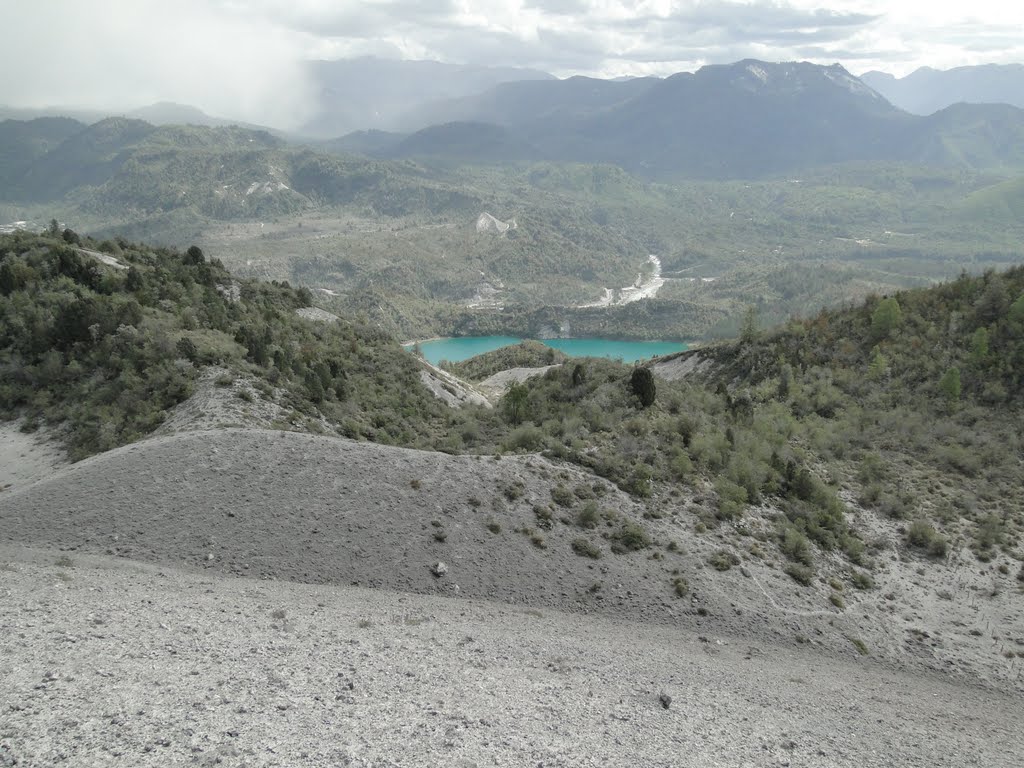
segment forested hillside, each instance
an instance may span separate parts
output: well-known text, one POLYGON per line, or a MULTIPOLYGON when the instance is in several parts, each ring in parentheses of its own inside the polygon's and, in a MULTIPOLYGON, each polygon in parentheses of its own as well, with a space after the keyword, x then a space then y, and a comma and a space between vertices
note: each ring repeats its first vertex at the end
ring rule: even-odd
POLYGON ((6 418, 24 415, 28 429, 42 422, 60 428, 74 459, 142 438, 163 423, 169 409, 188 398, 201 368, 216 364, 236 375, 251 377, 263 397, 283 407, 282 429, 336 430, 350 436, 408 445, 431 441, 436 424, 446 425, 447 410, 418 383, 418 365, 390 338, 355 322, 318 323, 299 317, 294 310, 311 305, 310 292, 283 284, 234 280, 217 259, 209 259, 195 246, 184 252, 111 241, 96 243, 65 229, 63 236, 22 233, 0 237, 0 413, 6 418))
MULTIPOLYGON (((496 408, 448 409, 420 383, 420 364, 392 338, 351 317, 331 324, 303 319, 295 311, 311 303, 311 293, 281 284, 238 281, 196 247, 183 252, 111 241, 96 243, 68 231, 9 235, 0 240, 0 407, 5 417, 25 416, 27 430, 42 423, 60 429, 75 459, 146 436, 189 394, 202 369, 213 364, 253 384, 240 396, 281 409, 276 426, 458 453, 538 451, 589 469, 649 503, 651 515, 672 515, 679 499, 696 498, 700 532, 714 529, 782 548, 794 579, 807 581, 822 554, 835 551, 865 570, 889 543, 873 539, 857 508, 905 523, 906 544, 923 556, 942 557, 949 546, 969 543, 983 560, 1016 556, 1021 526, 1021 372, 1024 368, 1024 268, 961 279, 929 289, 907 291, 761 332, 751 314, 739 340, 637 368, 605 360, 571 360, 508 390, 496 408)), ((553 492, 552 509, 565 508, 586 528, 600 524, 600 502, 583 489, 553 492)), ((505 365, 536 361, 535 349, 493 353, 459 370, 480 379, 505 365)), ((646 547, 641 530, 628 546, 646 547)))

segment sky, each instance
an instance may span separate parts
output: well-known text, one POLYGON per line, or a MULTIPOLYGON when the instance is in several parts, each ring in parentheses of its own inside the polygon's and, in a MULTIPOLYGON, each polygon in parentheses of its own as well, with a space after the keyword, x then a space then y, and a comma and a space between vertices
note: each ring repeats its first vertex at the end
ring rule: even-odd
POLYGON ((0 0, 0 13, 7 33, 0 49, 0 104, 29 107, 61 105, 117 110, 163 101, 193 104, 211 114, 286 128, 301 124, 316 107, 303 61, 371 55, 388 58, 439 60, 456 64, 507 65, 540 69, 561 77, 579 74, 602 77, 669 74, 751 57, 771 61, 805 60, 823 64, 840 63, 856 75, 875 68, 902 76, 923 65, 943 69, 970 64, 1024 62, 1024 4, 1003 0, 887 0, 488 0, 361 0, 0 0))

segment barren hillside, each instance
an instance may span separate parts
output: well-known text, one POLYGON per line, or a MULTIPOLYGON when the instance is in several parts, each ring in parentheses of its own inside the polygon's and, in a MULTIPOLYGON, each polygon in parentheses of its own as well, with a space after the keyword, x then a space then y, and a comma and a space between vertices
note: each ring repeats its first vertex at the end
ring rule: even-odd
POLYGON ((0 764, 7 766, 436 766, 533 765, 556 766, 859 766, 978 766, 1009 768, 1024 760, 1019 697, 934 676, 889 670, 855 657, 839 659, 806 649, 741 640, 709 630, 699 633, 659 625, 633 624, 518 606, 345 587, 301 585, 146 565, 120 559, 0 546, 0 764))

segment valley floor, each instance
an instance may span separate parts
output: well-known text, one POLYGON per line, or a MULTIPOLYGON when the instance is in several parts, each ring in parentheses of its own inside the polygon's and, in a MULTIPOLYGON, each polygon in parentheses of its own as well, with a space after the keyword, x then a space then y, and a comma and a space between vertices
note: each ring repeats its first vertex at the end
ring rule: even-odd
POLYGON ((866 660, 841 659, 806 648, 795 648, 493 603, 344 587, 316 586, 206 574, 76 553, 73 560, 56 551, 5 545, 0 550, 0 766, 153 766, 183 765, 322 766, 644 765, 649 766, 1019 766, 1024 760, 1020 697, 931 675, 893 672, 866 660))

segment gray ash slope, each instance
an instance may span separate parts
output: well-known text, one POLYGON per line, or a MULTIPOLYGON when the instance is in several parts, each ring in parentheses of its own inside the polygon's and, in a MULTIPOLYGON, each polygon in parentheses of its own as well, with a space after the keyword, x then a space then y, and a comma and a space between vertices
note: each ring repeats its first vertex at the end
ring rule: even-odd
POLYGON ((728 542, 716 533, 689 535, 695 521, 682 512, 649 519, 657 501, 641 505, 592 475, 533 456, 460 457, 287 432, 227 429, 155 437, 58 470, 51 477, 0 496, 0 765, 469 766, 489 765, 831 766, 1019 766, 1024 760, 1019 670, 992 643, 1020 627, 1019 601, 1004 596, 973 618, 952 611, 974 609, 978 599, 934 602, 944 612, 930 644, 905 639, 933 618, 914 564, 879 567, 880 590, 849 598, 848 610, 828 609, 817 588, 799 588, 775 568, 751 558, 724 574, 705 567, 707 556, 728 542), (557 507, 550 529, 542 527, 532 508, 550 505, 552 487, 592 488, 605 486, 599 505, 617 518, 595 531, 575 525, 576 510, 557 507), (613 533, 624 519, 641 523, 656 543, 637 552, 614 555, 601 532, 613 533), (570 546, 582 536, 603 550, 600 560, 579 557, 570 546), (673 571, 689 580, 689 595, 673 593, 673 571), (872 656, 859 656, 850 638, 863 640, 872 656), (442 559, 450 569, 438 579, 430 568, 442 559))
POLYGON ((0 544, 0 765, 30 766, 403 766, 693 766, 918 767, 973 765, 1006 768, 1024 762, 1019 696, 816 653, 677 629, 488 603, 347 587, 319 586, 201 574, 107 557, 56 554, 0 544))
POLYGON ((826 578, 808 587, 797 586, 772 560, 749 556, 729 530, 694 535, 696 497, 654 500, 641 504, 595 476, 536 456, 474 457, 411 450, 312 435, 260 430, 227 429, 154 438, 85 460, 35 484, 0 496, 0 543, 119 557, 225 575, 321 584, 372 587, 420 594, 483 599, 512 605, 600 615, 617 620, 663 624, 689 633, 712 632, 791 645, 798 641, 827 654, 856 657, 860 646, 882 664, 925 672, 940 671, 960 680, 1019 691, 1024 689, 1019 658, 1004 656, 1024 635, 1024 616, 1016 594, 980 597, 983 579, 967 560, 928 570, 895 556, 876 571, 877 590, 847 593, 844 608, 830 604, 826 578), (599 489, 600 520, 595 530, 579 527, 580 500, 571 508, 552 503, 552 490, 560 487, 583 494, 599 489), (610 547, 628 522, 643 527, 651 544, 636 551, 613 555, 610 547), (707 565, 722 550, 735 553, 737 565, 724 573, 707 565), (601 553, 599 560, 579 554, 579 539, 601 553), (449 567, 441 578, 431 572, 438 561, 449 567), (934 596, 955 586, 951 601, 934 596), (685 580, 688 589, 678 595, 677 580, 685 580))

